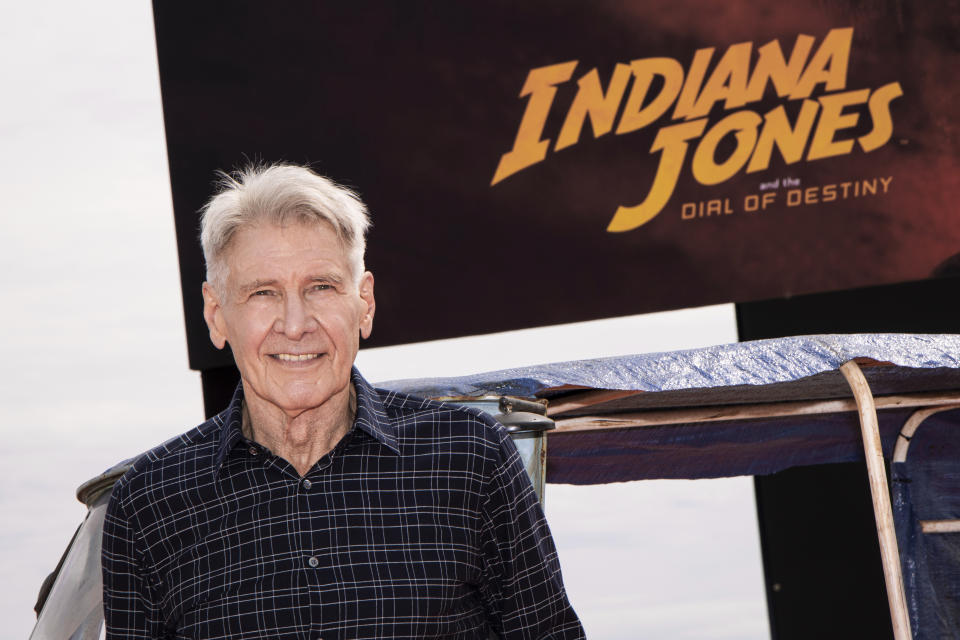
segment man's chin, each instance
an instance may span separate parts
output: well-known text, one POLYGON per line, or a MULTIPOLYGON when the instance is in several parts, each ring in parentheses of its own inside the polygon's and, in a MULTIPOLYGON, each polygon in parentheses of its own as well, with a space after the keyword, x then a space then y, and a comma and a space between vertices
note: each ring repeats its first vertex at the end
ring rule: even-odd
POLYGON ((280 411, 292 417, 304 412, 317 409, 332 401, 334 405, 339 405, 342 398, 349 398, 349 376, 341 380, 332 381, 328 379, 319 380, 314 376, 274 376, 273 379, 245 381, 244 385, 247 402, 258 404, 280 411))
POLYGON ((313 386, 305 388, 291 388, 285 389, 268 400, 287 415, 294 416, 304 412, 320 408, 332 401, 336 404, 337 393, 329 389, 320 390, 313 386))

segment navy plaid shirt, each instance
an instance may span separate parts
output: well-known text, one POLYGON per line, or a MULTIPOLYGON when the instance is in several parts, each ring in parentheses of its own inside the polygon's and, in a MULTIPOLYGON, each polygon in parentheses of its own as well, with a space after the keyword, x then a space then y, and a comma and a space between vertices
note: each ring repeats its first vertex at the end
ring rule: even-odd
POLYGON ((374 389, 354 370, 358 409, 353 430, 303 478, 286 461, 241 435, 241 388, 225 412, 140 457, 114 489, 104 525, 103 552, 104 604, 108 638, 301 638, 307 640, 411 638, 489 639, 489 629, 506 638, 584 638, 584 632, 564 592, 557 556, 544 516, 515 447, 503 427, 481 412, 374 389))

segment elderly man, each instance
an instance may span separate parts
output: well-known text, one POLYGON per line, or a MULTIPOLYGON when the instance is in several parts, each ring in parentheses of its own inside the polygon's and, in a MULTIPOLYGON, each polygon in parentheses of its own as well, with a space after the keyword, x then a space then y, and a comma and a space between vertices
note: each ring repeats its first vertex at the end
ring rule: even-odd
POLYGON ((103 531, 104 604, 108 638, 289 638, 318 639, 451 638, 583 638, 583 630, 565 595, 556 554, 543 514, 514 446, 502 427, 480 412, 372 388, 353 366, 360 340, 371 335, 375 308, 373 276, 362 265, 368 216, 356 195, 300 166, 277 165, 246 170, 229 179, 203 210, 201 239, 208 269, 203 291, 205 317, 214 346, 231 346, 242 380, 229 407, 211 420, 141 456, 114 489, 103 531))

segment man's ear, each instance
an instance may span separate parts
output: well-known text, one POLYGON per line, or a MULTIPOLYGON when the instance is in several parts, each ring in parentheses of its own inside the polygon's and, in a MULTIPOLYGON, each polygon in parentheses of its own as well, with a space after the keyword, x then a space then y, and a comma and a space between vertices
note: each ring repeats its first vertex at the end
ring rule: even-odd
POLYGON ((204 309, 203 307, 204 318, 208 327, 211 341, 217 349, 223 349, 226 343, 226 333, 222 315, 222 306, 220 298, 215 289, 209 282, 204 282, 202 286, 202 293, 204 301, 204 309))
POLYGON ((363 274, 360 280, 359 287, 359 294, 365 305, 360 321, 360 334, 363 339, 369 338, 372 332, 374 314, 376 306, 374 294, 374 279, 372 273, 368 271, 363 274))

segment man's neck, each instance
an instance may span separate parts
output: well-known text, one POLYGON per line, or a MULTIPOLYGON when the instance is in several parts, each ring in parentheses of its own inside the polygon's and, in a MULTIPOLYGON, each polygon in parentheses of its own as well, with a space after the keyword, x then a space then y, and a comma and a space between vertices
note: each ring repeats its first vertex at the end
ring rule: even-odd
POLYGON ((288 461, 301 476, 305 476, 317 462, 334 448, 352 427, 356 411, 356 393, 351 382, 348 393, 332 398, 319 407, 291 416, 273 407, 264 406, 260 403, 243 401, 243 432, 246 437, 266 447, 275 455, 288 461))

